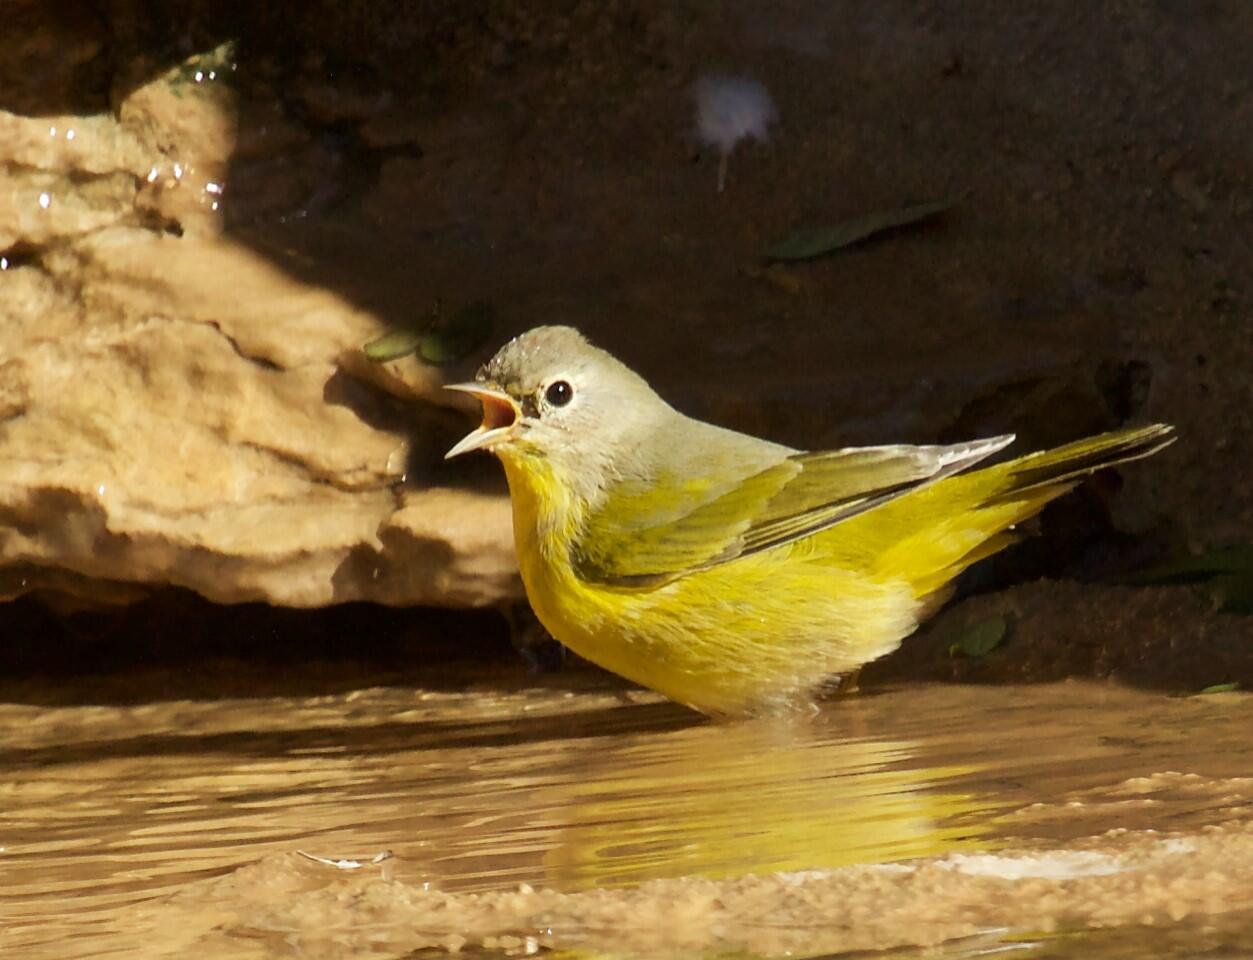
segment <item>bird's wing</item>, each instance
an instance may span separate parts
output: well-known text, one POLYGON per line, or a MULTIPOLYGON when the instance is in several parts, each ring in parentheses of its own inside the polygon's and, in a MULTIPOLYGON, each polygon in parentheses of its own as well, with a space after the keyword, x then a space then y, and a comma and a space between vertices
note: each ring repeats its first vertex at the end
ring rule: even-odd
POLYGON ((617 482, 585 520, 571 553, 576 572, 586 581, 622 587, 650 587, 690 573, 809 536, 906 493, 964 469, 1005 447, 1014 439, 1011 435, 949 446, 888 446, 793 454, 749 476, 728 482, 707 476, 658 477, 617 482))

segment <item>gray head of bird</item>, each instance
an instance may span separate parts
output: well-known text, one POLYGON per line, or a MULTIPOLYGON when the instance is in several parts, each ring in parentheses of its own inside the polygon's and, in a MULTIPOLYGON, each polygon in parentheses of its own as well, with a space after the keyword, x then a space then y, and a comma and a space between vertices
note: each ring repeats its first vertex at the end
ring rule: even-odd
POLYGON ((450 385, 446 388, 467 393, 482 401, 483 423, 448 451, 446 459, 480 448, 506 459, 542 458, 558 470, 600 473, 620 457, 628 457, 650 437, 660 418, 677 415, 639 376, 611 355, 589 343, 576 329, 563 326, 542 326, 515 337, 478 370, 474 382, 450 385))

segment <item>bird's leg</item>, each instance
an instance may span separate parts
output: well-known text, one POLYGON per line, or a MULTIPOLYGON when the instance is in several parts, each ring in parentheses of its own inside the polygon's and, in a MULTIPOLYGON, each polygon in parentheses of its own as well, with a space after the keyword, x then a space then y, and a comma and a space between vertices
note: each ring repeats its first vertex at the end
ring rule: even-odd
POLYGON ((853 669, 846 673, 828 680, 823 686, 824 697, 835 698, 842 698, 855 695, 860 691, 858 683, 861 667, 853 669))
POLYGON ((853 669, 841 678, 840 695, 851 694, 856 694, 860 692, 859 680, 862 670, 861 666, 853 669))
POLYGON ((728 165, 729 154, 723 151, 720 155, 717 178, 717 192, 721 194, 724 190, 728 165))
POLYGON ((509 626, 511 644, 535 674, 559 671, 564 664, 566 648, 553 638, 540 622, 526 600, 502 605, 501 611, 509 626))

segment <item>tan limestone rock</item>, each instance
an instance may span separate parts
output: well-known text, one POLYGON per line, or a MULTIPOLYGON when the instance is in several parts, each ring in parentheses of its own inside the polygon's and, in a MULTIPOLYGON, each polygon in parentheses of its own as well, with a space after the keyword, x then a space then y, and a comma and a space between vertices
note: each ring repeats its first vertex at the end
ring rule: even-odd
MULTIPOLYGON (((503 495, 414 486, 405 476, 415 449, 427 454, 434 441, 410 429, 381 389, 344 389, 342 357, 364 374, 359 347, 382 331, 378 318, 334 292, 299 280, 221 232, 236 114, 228 88, 204 86, 185 65, 134 89, 114 115, 35 117, 0 112, 0 327, 0 598, 37 590, 89 598, 96 582, 100 602, 130 602, 146 587, 182 586, 220 603, 259 601, 303 607, 358 600, 404 605, 483 606, 520 596, 506 501, 503 495)), ((406 399, 420 401, 441 391, 442 374, 418 364, 403 377, 406 399)), ((379 371, 376 386, 398 378, 379 371)))

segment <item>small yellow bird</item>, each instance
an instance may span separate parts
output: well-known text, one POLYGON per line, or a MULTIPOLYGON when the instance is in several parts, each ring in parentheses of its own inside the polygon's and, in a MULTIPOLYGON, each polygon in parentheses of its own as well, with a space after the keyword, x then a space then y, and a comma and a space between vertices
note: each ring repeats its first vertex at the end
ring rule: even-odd
POLYGON ((546 326, 515 337, 478 371, 475 382, 449 386, 477 397, 483 405, 483 424, 448 451, 449 458, 477 449, 491 450, 504 464, 512 501, 515 542, 524 587, 538 618, 555 638, 590 661, 704 713, 719 716, 777 711, 807 701, 816 687, 892 650, 947 598, 951 581, 967 567, 1012 542, 1010 529, 1097 469, 1151 455, 1174 442, 1172 427, 1160 424, 1111 432, 967 473, 963 471, 1013 442, 1013 435, 943 446, 895 445, 803 452, 686 417, 664 402, 642 378, 570 327, 546 326))

